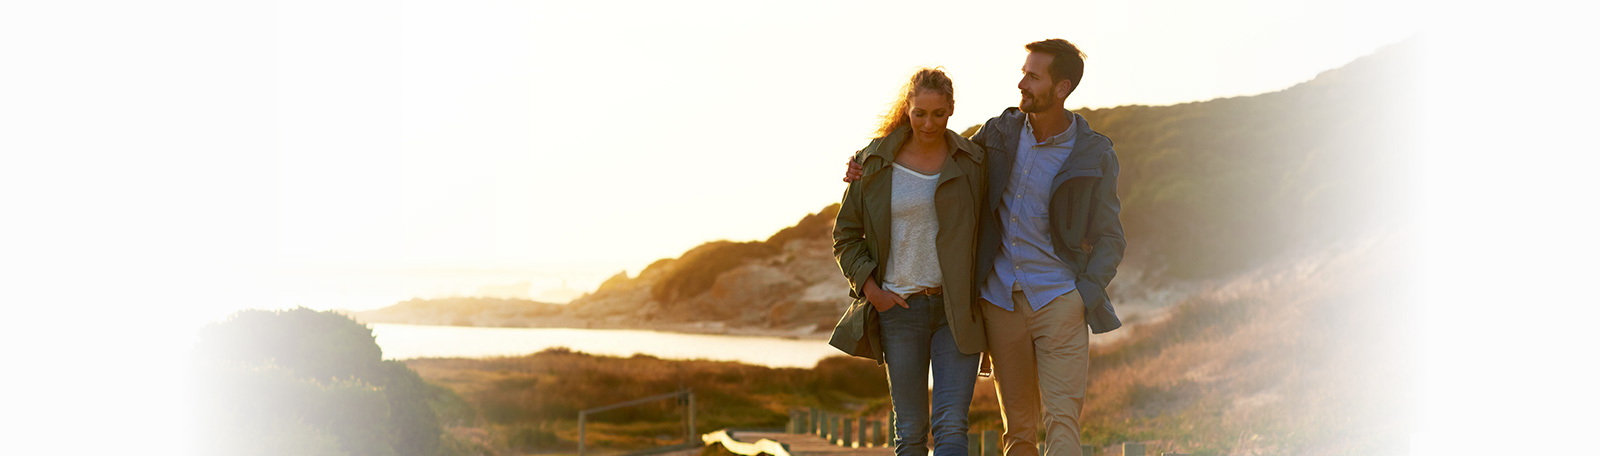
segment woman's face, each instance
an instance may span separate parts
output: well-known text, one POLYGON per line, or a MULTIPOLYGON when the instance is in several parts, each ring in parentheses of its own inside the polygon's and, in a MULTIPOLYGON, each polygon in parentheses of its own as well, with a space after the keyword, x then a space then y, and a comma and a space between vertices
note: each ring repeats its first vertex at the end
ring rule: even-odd
POLYGON ((915 138, 920 141, 929 141, 936 140, 944 134, 949 120, 949 116, 953 114, 953 103, 948 97, 931 90, 922 90, 908 100, 907 114, 915 138))

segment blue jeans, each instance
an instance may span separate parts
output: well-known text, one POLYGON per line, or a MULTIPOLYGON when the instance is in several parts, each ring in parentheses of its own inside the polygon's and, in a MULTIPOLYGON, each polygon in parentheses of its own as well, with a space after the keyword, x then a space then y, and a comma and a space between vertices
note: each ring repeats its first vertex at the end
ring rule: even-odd
POLYGON ((934 456, 966 456, 968 452, 968 411, 972 400, 980 355, 961 353, 947 323, 942 295, 916 295, 906 300, 909 308, 897 307, 879 313, 880 332, 891 395, 896 456, 926 456, 930 421, 928 378, 930 362, 933 376, 931 413, 934 456))

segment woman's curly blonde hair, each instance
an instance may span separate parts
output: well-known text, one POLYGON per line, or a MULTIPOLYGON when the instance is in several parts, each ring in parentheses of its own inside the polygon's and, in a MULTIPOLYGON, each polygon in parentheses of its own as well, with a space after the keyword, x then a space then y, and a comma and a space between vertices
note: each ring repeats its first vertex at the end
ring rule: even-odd
POLYGON ((909 100, 921 92, 927 90, 934 91, 947 97, 953 107, 954 103, 953 82, 944 72, 941 66, 934 68, 922 68, 916 71, 902 89, 897 101, 892 104, 887 112, 881 116, 880 125, 875 133, 875 137, 882 138, 909 122, 906 112, 909 106, 909 100))

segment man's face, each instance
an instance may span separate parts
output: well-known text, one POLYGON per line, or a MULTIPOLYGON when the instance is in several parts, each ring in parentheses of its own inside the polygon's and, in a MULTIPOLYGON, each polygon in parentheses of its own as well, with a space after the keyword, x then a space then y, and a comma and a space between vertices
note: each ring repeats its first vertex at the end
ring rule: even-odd
POLYGON ((907 113, 913 132, 917 139, 923 141, 936 140, 944 134, 949 120, 949 116, 953 114, 953 104, 949 97, 931 90, 921 90, 913 97, 909 99, 907 113))
POLYGON ((1054 107, 1061 106, 1068 92, 1071 82, 1064 80, 1057 84, 1052 84, 1051 77, 1048 69, 1054 57, 1049 54, 1034 52, 1029 52, 1022 69, 1023 75, 1017 86, 1021 93, 1021 100, 1018 108, 1025 112, 1032 113, 1042 112, 1054 107))

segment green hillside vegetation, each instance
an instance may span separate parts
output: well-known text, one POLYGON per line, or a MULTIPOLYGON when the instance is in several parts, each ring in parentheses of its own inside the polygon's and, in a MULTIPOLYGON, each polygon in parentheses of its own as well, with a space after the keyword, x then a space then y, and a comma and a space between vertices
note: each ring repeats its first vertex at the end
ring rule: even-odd
POLYGON ((445 426, 469 426, 476 421, 476 411, 453 391, 426 382, 401 362, 383 360, 369 328, 342 315, 300 308, 286 311, 241 310, 225 321, 202 327, 195 346, 197 423, 201 430, 200 454, 398 456, 419 456, 483 454, 489 451, 480 444, 449 434, 445 426))
MULTIPOLYGON (((1394 45, 1282 92, 1164 106, 1129 106, 1076 110, 1097 131, 1112 139, 1120 161, 1119 194, 1128 247, 1125 267, 1149 271, 1156 277, 1212 279, 1224 277, 1294 250, 1326 243, 1391 221, 1404 209, 1403 192, 1414 147, 1410 63, 1416 59, 1410 42, 1394 45)), ((977 131, 976 125, 963 133, 969 136, 977 131)))

